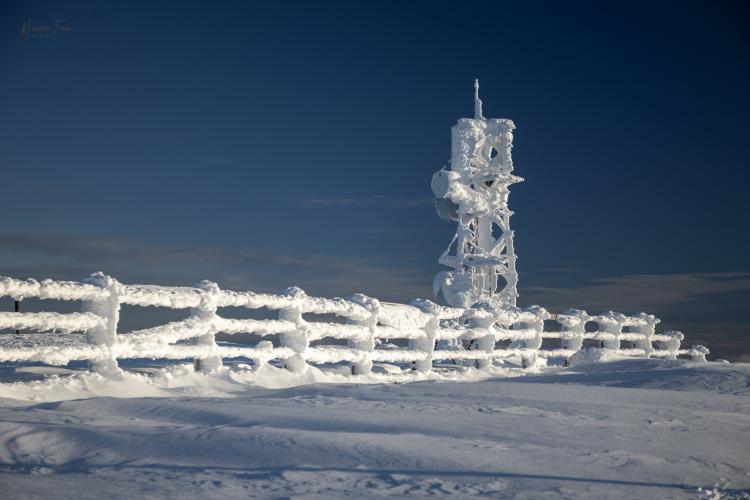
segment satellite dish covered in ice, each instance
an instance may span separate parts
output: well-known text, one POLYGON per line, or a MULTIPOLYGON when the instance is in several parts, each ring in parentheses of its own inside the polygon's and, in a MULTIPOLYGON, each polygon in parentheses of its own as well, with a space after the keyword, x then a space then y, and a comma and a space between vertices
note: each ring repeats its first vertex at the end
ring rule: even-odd
POLYGON ((458 213, 458 205, 451 200, 447 198, 436 198, 435 203, 436 209, 441 219, 447 222, 454 222, 459 220, 458 213))
POLYGON ((459 206, 447 196, 451 180, 456 176, 452 172, 445 170, 440 170, 433 175, 431 186, 436 197, 435 202, 436 209, 441 219, 448 222, 454 222, 459 220, 458 211, 459 206))

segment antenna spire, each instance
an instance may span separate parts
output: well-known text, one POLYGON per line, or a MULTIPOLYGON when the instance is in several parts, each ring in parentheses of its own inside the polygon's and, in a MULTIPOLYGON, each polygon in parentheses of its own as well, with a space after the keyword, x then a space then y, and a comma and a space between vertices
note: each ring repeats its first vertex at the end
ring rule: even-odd
POLYGON ((482 111, 482 102, 479 96, 479 80, 475 78, 474 87, 475 91, 474 94, 474 119, 484 119, 482 111))

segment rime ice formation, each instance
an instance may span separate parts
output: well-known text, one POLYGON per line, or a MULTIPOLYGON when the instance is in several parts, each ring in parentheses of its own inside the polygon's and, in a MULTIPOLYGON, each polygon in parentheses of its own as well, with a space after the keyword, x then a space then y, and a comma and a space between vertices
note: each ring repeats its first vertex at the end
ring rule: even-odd
POLYGON ((491 301, 499 305, 516 305, 517 293, 517 276, 510 218, 513 213, 508 206, 509 186, 524 180, 512 174, 513 168, 511 153, 514 123, 507 119, 487 119, 482 116, 482 103, 478 94, 479 84, 475 80, 475 115, 473 119, 462 117, 452 129, 452 155, 449 169, 442 169, 433 175, 431 186, 436 198, 436 209, 443 219, 457 222, 457 232, 448 247, 438 261, 454 270, 437 273, 432 288, 438 300, 455 307, 468 307, 480 301, 491 301))
POLYGON ((554 358, 565 362, 591 355, 583 346, 584 340, 596 340, 605 356, 660 358, 674 359, 681 355, 704 361, 708 351, 702 346, 681 349, 683 335, 679 332, 653 333, 658 319, 644 314, 629 316, 609 311, 595 316, 574 309, 554 316, 538 305, 523 309, 484 301, 469 308, 446 307, 421 299, 408 304, 394 304, 357 294, 347 300, 312 297, 294 286, 277 295, 223 290, 207 280, 194 287, 169 287, 123 284, 98 272, 82 283, 24 280, 0 277, 0 296, 27 297, 81 301, 83 313, 0 312, 0 329, 30 329, 48 333, 51 338, 70 332, 86 332, 82 342, 27 342, 15 335, 0 335, 0 362, 40 362, 52 365, 65 365, 72 361, 89 361, 92 371, 109 378, 122 378, 118 359, 193 359, 196 370, 206 374, 221 371, 223 359, 250 358, 257 368, 277 359, 289 371, 304 375, 313 364, 349 363, 352 375, 370 375, 374 363, 411 363, 416 372, 429 373, 437 361, 471 361, 477 368, 490 368, 494 361, 519 359, 522 367, 537 367, 554 358), (118 329, 121 305, 146 307, 153 306, 191 311, 186 319, 123 334, 118 329), (278 319, 230 319, 216 314, 219 307, 264 308, 278 313, 278 319), (265 340, 254 346, 218 344, 216 334, 232 335, 246 333, 278 339, 278 347, 265 340), (560 348, 543 349, 544 338, 561 339, 560 348), (318 315, 335 315, 344 323, 313 319, 318 315), (548 319, 560 324, 559 330, 544 328, 548 319), (586 332, 585 323, 597 324, 596 331, 586 332), (496 342, 509 341, 508 347, 498 348, 496 342), (466 351, 460 347, 461 343, 472 344, 466 351), (402 346, 390 343, 401 339, 402 346))
POLYGON ((469 363, 484 370, 508 362, 528 369, 543 366, 551 359, 565 365, 614 357, 675 358, 684 355, 703 362, 708 351, 703 345, 683 350, 681 332, 656 333, 657 317, 642 313, 631 316, 609 311, 594 315, 573 308, 556 315, 539 306, 517 308, 517 278, 508 199, 510 185, 524 180, 512 174, 511 152, 514 124, 510 120, 484 118, 475 81, 475 117, 460 119, 452 130, 452 167, 435 173, 431 182, 440 216, 458 223, 456 234, 439 261, 453 269, 435 277, 435 293, 447 306, 419 298, 410 304, 391 304, 358 293, 347 300, 311 297, 298 287, 290 287, 278 295, 221 290, 217 284, 205 280, 194 287, 170 287, 124 284, 99 272, 83 282, 22 280, 0 277, 0 296, 81 301, 81 313, 62 314, 47 312, 0 312, 0 327, 48 332, 85 332, 85 342, 25 342, 22 337, 0 336, 0 362, 40 362, 56 366, 86 359, 95 373, 112 379, 123 378, 118 359, 193 359, 196 372, 221 373, 224 359, 249 358, 256 370, 273 362, 300 376, 309 372, 310 365, 347 363, 353 376, 371 376, 374 364, 401 363, 422 374, 431 372, 436 362, 469 363), (118 324, 122 304, 141 307, 161 307, 191 311, 186 319, 120 335, 118 324), (230 319, 217 314, 222 307, 262 308, 278 313, 278 319, 230 319), (216 341, 216 334, 232 335, 246 333, 265 338, 253 346, 216 341), (544 339, 559 339, 559 347, 544 348, 544 339), (337 316, 339 321, 315 320, 316 315, 337 316), (560 328, 547 328, 545 322, 556 322, 560 328), (587 340, 599 347, 584 347, 587 340), (265 337, 275 337, 275 345, 265 337))

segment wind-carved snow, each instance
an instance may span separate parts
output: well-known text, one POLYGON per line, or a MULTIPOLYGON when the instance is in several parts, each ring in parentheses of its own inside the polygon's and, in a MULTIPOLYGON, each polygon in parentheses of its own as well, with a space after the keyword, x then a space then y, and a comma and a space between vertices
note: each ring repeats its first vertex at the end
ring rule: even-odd
POLYGON ((461 382, 445 380, 397 384, 345 384, 350 377, 310 369, 303 375, 267 365, 257 370, 225 367, 210 376, 194 372, 191 366, 174 367, 148 375, 128 373, 119 381, 91 373, 2 387, 5 399, 0 410, 0 486, 6 499, 63 496, 69 498, 199 497, 210 498, 311 496, 365 498, 399 494, 411 496, 456 494, 464 497, 571 498, 743 498, 749 494, 748 459, 750 442, 750 369, 747 365, 634 359, 581 365, 566 369, 546 368, 535 374, 468 369, 461 382))

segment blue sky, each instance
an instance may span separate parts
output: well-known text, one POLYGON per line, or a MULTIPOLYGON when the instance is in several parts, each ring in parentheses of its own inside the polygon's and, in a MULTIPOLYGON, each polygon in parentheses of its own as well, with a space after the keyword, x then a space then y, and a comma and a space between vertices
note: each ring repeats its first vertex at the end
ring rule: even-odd
POLYGON ((186 285, 207 278, 228 288, 276 291, 295 283, 313 294, 344 295, 359 291, 394 301, 429 295, 437 259, 454 231, 432 209, 429 179, 450 156, 449 131, 456 119, 472 114, 472 79, 479 77, 486 116, 512 118, 517 125, 514 153, 515 173, 528 179, 511 191, 522 304, 539 303, 554 311, 567 307, 652 312, 663 318, 665 327, 682 329, 690 340, 707 343, 720 357, 750 359, 748 231, 748 47, 748 7, 741 2, 534 3, 474 2, 459 6, 425 2, 319 3, 184 2, 172 7, 143 3, 60 2, 5 2, 0 9, 0 159, 4 213, 0 220, 0 275, 78 279, 100 269, 125 281, 186 285), (53 38, 21 38, 21 26, 28 21, 39 27, 63 18, 70 30, 53 38))

